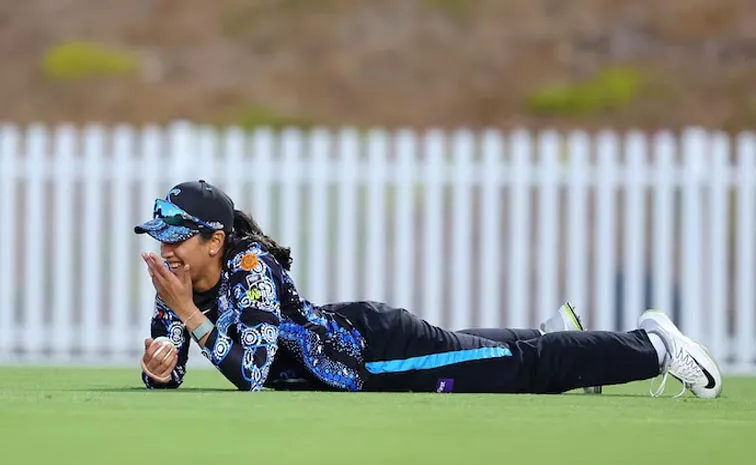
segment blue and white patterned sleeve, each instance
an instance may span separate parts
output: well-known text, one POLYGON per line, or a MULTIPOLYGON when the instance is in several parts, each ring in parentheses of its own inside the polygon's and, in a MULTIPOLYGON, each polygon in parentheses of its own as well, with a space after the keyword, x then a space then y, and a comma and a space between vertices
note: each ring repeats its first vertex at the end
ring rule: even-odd
POLYGON ((225 295, 221 295, 221 299, 227 298, 229 307, 239 311, 239 320, 236 326, 238 337, 236 342, 222 330, 224 325, 218 324, 210 334, 203 349, 203 353, 221 372, 230 381, 240 390, 257 391, 262 389, 277 351, 280 320, 280 304, 275 277, 270 265, 265 261, 273 259, 256 247, 236 254, 229 264, 230 274, 225 295))
POLYGON ((179 387, 182 383, 184 378, 190 343, 189 334, 179 319, 165 304, 160 297, 156 296, 155 303, 155 307, 151 321, 151 337, 154 339, 161 336, 168 337, 178 349, 178 362, 171 374, 171 380, 166 384, 160 384, 148 377, 143 370, 141 374, 142 380, 147 388, 152 389, 174 389, 179 387))

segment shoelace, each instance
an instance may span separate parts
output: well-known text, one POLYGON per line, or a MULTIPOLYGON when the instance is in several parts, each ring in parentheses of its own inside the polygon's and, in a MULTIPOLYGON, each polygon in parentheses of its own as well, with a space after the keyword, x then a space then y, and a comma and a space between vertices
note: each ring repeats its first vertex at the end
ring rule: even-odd
POLYGON ((685 391, 691 387, 693 383, 691 380, 697 378, 700 374, 700 368, 690 355, 684 351, 682 347, 677 347, 675 356, 671 360, 675 360, 674 369, 675 373, 671 373, 670 369, 672 364, 665 370, 661 383, 657 389, 653 390, 654 380, 651 381, 651 386, 649 391, 652 397, 659 397, 664 393, 668 377, 670 374, 681 382, 683 386, 680 392, 673 396, 673 398, 678 398, 684 395, 685 391))
MULTIPOLYGON (((652 379, 650 385, 649 392, 652 397, 657 398, 662 396, 664 392, 666 387, 666 383, 669 375, 669 370, 665 370, 662 380, 659 386, 656 390, 653 389, 654 381, 652 379)), ((682 381, 683 385, 682 390, 678 393, 671 398, 679 398, 684 394, 688 387, 687 383, 684 381, 682 381)))

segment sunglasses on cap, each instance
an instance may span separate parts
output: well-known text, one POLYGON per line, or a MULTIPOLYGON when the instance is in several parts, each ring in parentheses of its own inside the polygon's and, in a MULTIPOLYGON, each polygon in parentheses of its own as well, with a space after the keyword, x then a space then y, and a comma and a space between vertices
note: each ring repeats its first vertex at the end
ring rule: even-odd
POLYGON ((214 226, 186 212, 176 205, 165 200, 161 199, 156 199, 154 206, 153 215, 154 218, 159 218, 168 225, 188 227, 194 229, 201 229, 206 228, 212 230, 221 230, 221 225, 214 226))

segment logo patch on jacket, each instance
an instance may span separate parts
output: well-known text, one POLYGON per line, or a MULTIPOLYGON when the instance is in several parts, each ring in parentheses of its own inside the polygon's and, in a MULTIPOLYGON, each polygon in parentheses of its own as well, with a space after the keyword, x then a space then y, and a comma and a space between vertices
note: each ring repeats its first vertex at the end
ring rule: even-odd
POLYGON ((250 271, 257 266, 259 262, 259 258, 255 254, 251 253, 246 253, 242 258, 240 264, 240 268, 245 271, 250 271))
POLYGON ((436 390, 434 390, 438 393, 452 393, 454 384, 454 379, 440 378, 437 383, 436 390))

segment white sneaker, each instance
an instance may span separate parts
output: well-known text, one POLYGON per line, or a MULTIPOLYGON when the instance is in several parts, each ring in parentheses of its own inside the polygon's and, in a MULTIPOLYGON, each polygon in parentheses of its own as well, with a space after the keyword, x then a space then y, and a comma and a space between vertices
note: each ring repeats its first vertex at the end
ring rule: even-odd
MULTIPOLYGON (((542 333, 546 333, 562 331, 584 331, 584 327, 574 308, 569 302, 565 302, 558 311, 557 315, 553 316, 544 322, 541 323, 539 327, 542 333)), ((596 386, 594 387, 587 387, 583 389, 586 394, 602 394, 602 386, 596 386)))
POLYGON ((662 339, 667 347, 667 359, 665 363, 663 379, 657 391, 651 391, 651 396, 658 397, 663 394, 668 374, 672 375, 683 384, 683 389, 675 397, 681 397, 687 388, 697 397, 709 399, 719 397, 722 391, 722 379, 720 370, 715 360, 703 345, 690 339, 681 332, 667 315, 659 311, 653 310, 648 310, 639 317, 638 327, 652 333, 658 334, 662 339))
POLYGON ((539 328, 544 334, 546 333, 562 331, 583 331, 584 329, 583 325, 571 304, 569 302, 565 302, 559 309, 556 315, 553 316, 540 324, 539 328))

